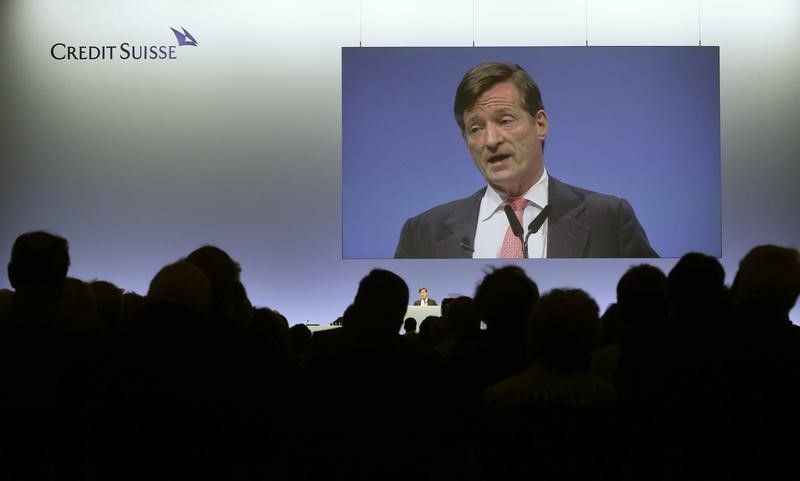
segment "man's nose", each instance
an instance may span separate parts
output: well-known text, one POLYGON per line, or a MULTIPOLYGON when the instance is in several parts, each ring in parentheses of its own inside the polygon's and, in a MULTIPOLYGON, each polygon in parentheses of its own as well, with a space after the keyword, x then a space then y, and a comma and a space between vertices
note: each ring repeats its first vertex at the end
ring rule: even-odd
POLYGON ((495 124, 489 121, 486 126, 486 145, 489 149, 494 150, 502 143, 503 139, 502 133, 499 127, 495 124))

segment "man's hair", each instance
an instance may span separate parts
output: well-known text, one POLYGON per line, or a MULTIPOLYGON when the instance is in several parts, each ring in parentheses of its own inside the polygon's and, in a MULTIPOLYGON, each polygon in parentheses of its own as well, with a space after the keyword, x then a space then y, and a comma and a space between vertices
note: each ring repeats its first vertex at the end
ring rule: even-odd
POLYGON ((510 265, 493 270, 486 275, 476 289, 474 300, 479 317, 487 323, 487 329, 498 332, 502 331, 511 332, 521 331, 532 307, 539 298, 539 292, 538 287, 534 281, 530 279, 522 268, 510 265))
POLYGON ((68 241, 62 237, 42 231, 35 231, 20 235, 15 241, 12 248, 11 259, 8 265, 8 273, 10 282, 15 289, 32 286, 42 286, 59 288, 63 286, 70 263, 68 241))
POLYGON ((232 285, 240 279, 241 268, 237 262, 233 260, 227 252, 218 247, 210 245, 204 245, 190 253, 184 260, 200 268, 207 277, 210 283, 212 290, 225 287, 232 285))
POLYGON ((180 261, 161 268, 151 281, 148 289, 147 300, 150 304, 165 302, 182 306, 199 314, 206 315, 212 301, 212 288, 207 276, 201 268, 187 261, 180 261))
POLYGON ((734 295, 738 303, 750 303, 776 310, 783 314, 788 314, 800 295, 800 254, 797 249, 771 245, 761 245, 750 250, 740 263, 733 287, 734 295))
POLYGON ((628 269, 618 282, 616 289, 617 305, 623 318, 628 327, 637 326, 643 321, 656 321, 655 316, 667 312, 667 277, 659 268, 648 264, 639 264, 628 269))
POLYGON ((480 318, 477 312, 474 300, 466 296, 461 296, 456 298, 448 299, 448 309, 443 313, 443 317, 447 319, 450 332, 455 335, 474 335, 480 331, 480 318))
POLYGON ((424 289, 424 291, 428 291, 429 290, 425 287, 421 287, 418 289, 418 293, 421 293, 424 289))
POLYGON ((402 325, 409 298, 409 291, 406 282, 396 274, 390 271, 382 269, 374 269, 361 280, 353 304, 358 314, 364 316, 381 318, 390 323, 396 322, 395 331, 402 325))
POLYGON ((694 311, 704 308, 716 308, 723 292, 725 274, 724 269, 718 259, 698 252, 689 252, 681 257, 677 264, 672 268, 667 277, 667 294, 672 309, 682 312, 694 311))
POLYGON ((500 62, 485 62, 474 67, 466 73, 457 89, 454 104, 454 114, 463 136, 465 133, 464 112, 472 107, 478 98, 494 85, 510 80, 516 87, 519 93, 523 108, 531 115, 535 117, 536 113, 544 108, 539 88, 534 80, 520 65, 500 62))
POLYGON ((227 252, 217 246, 205 245, 190 253, 183 261, 193 265, 200 269, 206 275, 211 291, 211 304, 210 308, 211 316, 217 320, 249 323, 250 317, 243 319, 234 319, 235 316, 242 314, 240 308, 243 301, 243 288, 240 284, 241 267, 227 252))
POLYGON ((585 368, 589 365, 591 351, 597 347, 599 339, 599 308, 595 300, 584 291, 579 289, 554 289, 541 297, 534 307, 528 323, 527 340, 531 357, 552 367, 569 370, 585 368))

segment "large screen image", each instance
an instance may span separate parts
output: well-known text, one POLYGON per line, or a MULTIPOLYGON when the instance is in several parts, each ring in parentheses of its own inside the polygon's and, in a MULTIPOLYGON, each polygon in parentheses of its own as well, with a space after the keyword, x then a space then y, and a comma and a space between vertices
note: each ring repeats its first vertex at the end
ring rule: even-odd
POLYGON ((343 48, 342 57, 342 249, 344 258, 504 258, 513 219, 501 209, 514 196, 528 197, 527 207, 518 213, 519 243, 526 257, 611 258, 679 257, 690 250, 721 256, 721 219, 719 47, 465 47, 457 48, 343 48), (484 67, 489 62, 518 67, 536 84, 542 105, 525 105, 529 94, 512 79, 507 93, 484 67), (456 103, 467 101, 460 126, 456 103))

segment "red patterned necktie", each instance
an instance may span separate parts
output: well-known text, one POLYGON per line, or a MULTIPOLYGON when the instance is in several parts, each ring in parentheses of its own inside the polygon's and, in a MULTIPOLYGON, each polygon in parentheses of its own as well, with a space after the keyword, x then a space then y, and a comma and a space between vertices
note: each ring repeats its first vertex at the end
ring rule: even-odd
MULTIPOLYGON (((519 238, 514 235, 510 225, 508 226, 500 251, 499 258, 523 258, 523 248, 522 243, 519 238)), ((524 198, 518 198, 514 199, 508 199, 505 204, 511 205, 521 225, 522 223, 523 211, 527 204, 527 200, 524 198)))

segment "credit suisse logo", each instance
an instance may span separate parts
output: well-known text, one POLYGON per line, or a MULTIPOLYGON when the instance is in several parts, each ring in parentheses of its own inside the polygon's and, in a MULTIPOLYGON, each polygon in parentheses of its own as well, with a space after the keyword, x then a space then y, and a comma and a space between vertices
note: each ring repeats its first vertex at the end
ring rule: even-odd
POLYGON ((182 27, 178 29, 170 27, 176 41, 176 44, 144 44, 129 42, 124 42, 114 45, 88 44, 76 45, 63 42, 56 43, 51 46, 50 55, 54 60, 65 61, 113 61, 117 60, 126 61, 132 60, 143 61, 158 60, 163 61, 178 60, 178 50, 183 47, 197 47, 198 43, 194 36, 186 29, 182 27))

